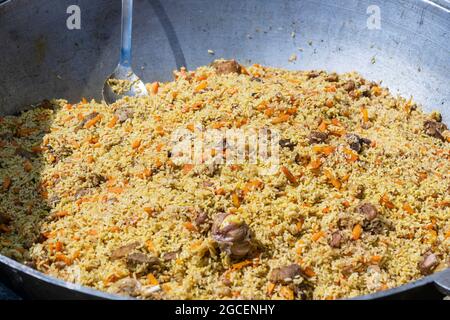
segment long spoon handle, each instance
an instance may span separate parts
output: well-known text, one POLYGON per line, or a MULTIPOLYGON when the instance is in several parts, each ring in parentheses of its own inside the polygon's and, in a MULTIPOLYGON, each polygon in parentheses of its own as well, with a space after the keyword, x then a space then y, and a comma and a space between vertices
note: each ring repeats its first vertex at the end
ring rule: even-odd
POLYGON ((121 33, 122 31, 121 43, 120 65, 127 67, 131 67, 131 56, 132 48, 131 50, 132 42, 132 26, 133 4, 133 0, 122 0, 122 18, 121 33))

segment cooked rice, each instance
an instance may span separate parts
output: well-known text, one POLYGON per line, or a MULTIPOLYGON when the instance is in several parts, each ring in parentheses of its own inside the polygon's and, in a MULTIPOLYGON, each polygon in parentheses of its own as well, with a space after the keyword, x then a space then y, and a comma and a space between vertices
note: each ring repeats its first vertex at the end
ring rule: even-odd
POLYGON ((444 132, 445 141, 426 135, 423 128, 424 120, 439 120, 439 113, 424 114, 414 102, 390 95, 389 90, 366 80, 356 73, 336 75, 323 72, 290 71, 254 65, 237 72, 218 74, 212 66, 202 67, 193 72, 177 71, 173 82, 149 85, 150 97, 125 98, 111 106, 94 101, 71 104, 63 100, 54 100, 17 116, 5 116, 0 122, 0 198, 0 253, 33 266, 38 270, 58 278, 106 291, 153 299, 333 299, 356 296, 395 287, 422 277, 419 266, 424 255, 433 252, 439 263, 434 272, 448 268, 450 236, 449 156, 448 131, 444 132), (170 139, 172 131, 199 123, 206 128, 273 128, 292 143, 292 149, 280 148, 280 161, 298 183, 292 184, 282 169, 274 175, 259 175, 260 164, 221 165, 213 171, 206 165, 185 166, 175 164, 170 157, 170 139), (206 213, 211 222, 219 212, 231 212, 247 222, 257 246, 253 255, 237 259, 220 250, 210 231, 202 231, 193 223, 198 212, 206 213), (111 253, 130 243, 133 251, 160 258, 161 266, 154 268, 130 267, 125 254, 113 260, 111 253), (298 263, 303 274, 288 283, 270 283, 272 269, 298 263), (348 132, 372 140, 359 154, 350 150, 345 136, 348 132), (374 204, 380 213, 369 226, 355 209, 362 203, 374 204), (326 144, 309 144, 310 132, 321 130, 331 135, 326 144), (329 246, 330 236, 338 229, 344 241, 340 248, 329 246), (350 80, 354 81, 355 89, 347 91, 350 80), (172 259, 164 259, 166 253, 172 253, 172 259), (117 116, 125 111, 124 122, 117 116), (235 193, 241 197, 236 204, 235 193), (342 221, 350 221, 343 228, 342 221))

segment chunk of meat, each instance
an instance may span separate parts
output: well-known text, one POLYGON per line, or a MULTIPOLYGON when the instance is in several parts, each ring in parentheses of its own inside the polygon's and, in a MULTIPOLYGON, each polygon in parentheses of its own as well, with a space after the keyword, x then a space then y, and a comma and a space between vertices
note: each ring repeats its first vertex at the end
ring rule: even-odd
POLYGON ((5 214, 0 212, 0 224, 8 225, 12 220, 10 217, 5 214))
POLYGON ((151 267, 156 266, 160 264, 160 260, 156 257, 147 255, 139 252, 135 252, 128 255, 126 259, 127 264, 129 267, 133 267, 133 268, 140 265, 146 265, 147 267, 151 267))
POLYGON ((171 252, 167 252, 162 255, 162 259, 165 261, 170 261, 176 259, 179 253, 179 251, 173 251, 171 252))
POLYGON ((36 157, 36 154, 33 153, 20 147, 15 150, 15 154, 21 157, 31 161, 32 159, 36 157))
POLYGON ((358 153, 360 153, 362 150, 364 144, 369 145, 371 144, 371 140, 364 138, 362 138, 355 134, 347 134, 346 136, 347 144, 348 142, 350 148, 358 153))
POLYGON ((331 234, 328 244, 333 248, 340 248, 342 243, 343 238, 342 237, 341 233, 338 231, 336 231, 331 234))
POLYGON ((314 144, 325 143, 327 140, 329 135, 326 132, 312 131, 309 136, 309 144, 314 144))
POLYGON ((347 91, 348 92, 353 91, 356 87, 356 85, 354 81, 352 80, 347 81, 343 86, 343 89, 347 91))
POLYGON ((287 148, 292 151, 293 151, 295 147, 297 144, 289 139, 280 139, 279 141, 279 145, 283 148, 287 148))
POLYGON ((333 73, 329 75, 325 78, 326 81, 331 82, 337 82, 339 79, 338 75, 335 73, 333 73))
POLYGON ((121 123, 123 123, 128 119, 132 118, 134 115, 134 111, 130 108, 121 108, 123 109, 118 109, 115 113, 115 114, 118 118, 118 122, 121 123))
POLYGON ((287 284, 297 277, 302 276, 303 272, 301 268, 298 264, 293 264, 286 266, 273 269, 269 277, 269 280, 273 283, 278 283, 287 284))
POLYGON ((90 190, 86 188, 82 188, 82 189, 77 190, 74 195, 74 198, 77 200, 81 198, 90 193, 90 190))
POLYGON ((114 260, 126 257, 130 253, 141 245, 139 242, 134 242, 120 247, 112 251, 110 258, 114 260))
POLYGON ((210 220, 207 214, 201 210, 197 212, 197 215, 194 221, 195 226, 201 231, 204 232, 206 232, 210 230, 211 226, 210 220))
POLYGON ((112 285, 111 286, 108 290, 110 292, 116 294, 127 296, 135 297, 139 295, 141 291, 142 287, 141 283, 137 280, 133 278, 129 277, 127 277, 119 280, 112 285))
POLYGON ((216 216, 212 228, 212 238, 218 243, 221 250, 236 258, 243 257, 250 253, 254 248, 251 238, 251 233, 247 224, 245 223, 236 215, 226 213, 222 213, 216 216))
POLYGON ((313 70, 313 71, 308 72, 307 77, 309 79, 311 79, 319 77, 321 73, 322 72, 318 71, 313 70))
POLYGON ((422 257, 422 261, 419 264, 418 266, 421 273, 421 274, 426 275, 433 273, 434 269, 438 266, 439 262, 437 257, 434 253, 430 252, 426 252, 422 257))
POLYGON ((242 70, 242 68, 237 61, 233 60, 217 60, 212 63, 212 66, 215 70, 218 75, 233 73, 241 74, 242 70))
POLYGON ((357 207, 357 211, 363 215, 364 216, 366 220, 371 221, 375 219, 378 215, 378 211, 376 207, 373 205, 369 203, 364 203, 357 207))
POLYGON ((424 130, 426 134, 432 137, 445 141, 445 137, 444 137, 443 133, 448 129, 446 125, 440 122, 431 120, 426 120, 424 123, 424 130))

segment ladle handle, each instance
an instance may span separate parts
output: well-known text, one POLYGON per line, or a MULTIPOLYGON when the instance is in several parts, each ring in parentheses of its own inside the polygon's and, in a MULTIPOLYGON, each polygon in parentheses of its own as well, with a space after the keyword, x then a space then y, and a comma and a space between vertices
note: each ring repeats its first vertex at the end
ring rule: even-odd
POLYGON ((131 50, 132 42, 132 26, 133 4, 133 0, 122 0, 122 15, 121 34, 122 32, 121 39, 121 44, 120 65, 127 67, 131 67, 131 56, 132 48, 131 50))

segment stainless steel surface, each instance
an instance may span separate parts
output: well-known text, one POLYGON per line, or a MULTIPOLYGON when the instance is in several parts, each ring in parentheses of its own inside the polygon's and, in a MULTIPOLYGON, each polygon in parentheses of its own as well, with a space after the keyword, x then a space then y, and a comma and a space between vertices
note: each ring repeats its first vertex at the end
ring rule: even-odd
POLYGON ((133 0, 122 0, 122 12, 121 35, 121 46, 119 63, 114 72, 108 77, 104 83, 102 93, 103 98, 107 104, 111 104, 119 100, 125 96, 141 96, 148 95, 145 85, 133 71, 131 66, 132 56, 132 32, 133 0), (125 92, 118 94, 114 91, 109 82, 115 80, 128 81, 131 85, 130 89, 125 92))
MULTIPOLYGON (((134 48, 134 69, 146 82, 171 80, 173 69, 185 66, 189 69, 206 64, 219 57, 234 58, 245 64, 256 63, 292 69, 321 69, 340 72, 357 70, 370 80, 380 80, 394 92, 407 97, 411 95, 428 111, 441 110, 445 122, 450 123, 450 3, 446 0, 340 0, 249 0, 245 1, 193 0, 135 0, 134 48), (378 6, 381 19, 380 29, 368 29, 368 19, 375 14, 372 5, 378 6), (293 64, 287 60, 294 53, 299 57, 293 64), (208 54, 208 49, 214 50, 214 55, 208 54)), ((81 11, 81 30, 68 30, 66 26, 67 8, 73 0, 12 0, 0 6, 0 114, 13 114, 28 105, 49 97, 66 97, 74 103, 82 97, 99 99, 103 81, 116 64, 116 56, 119 49, 120 21, 120 2, 112 0, 77 1, 81 11)), ((36 285, 63 297, 111 297, 101 293, 48 277, 0 256, 0 270, 7 275, 16 274, 15 288, 26 287, 31 297, 46 295, 36 285)), ((436 282, 441 290, 448 283, 449 273, 448 269, 441 274, 430 276, 402 287, 368 296, 362 298, 383 298, 396 296, 425 287, 431 290, 436 282)))

